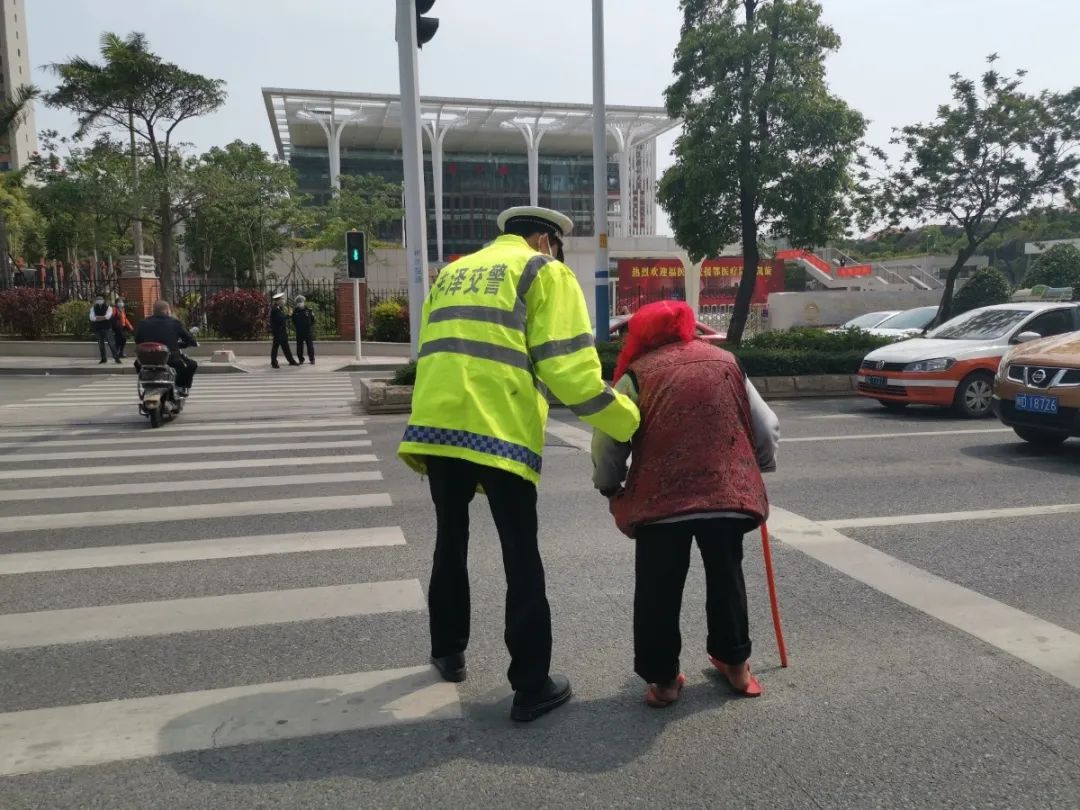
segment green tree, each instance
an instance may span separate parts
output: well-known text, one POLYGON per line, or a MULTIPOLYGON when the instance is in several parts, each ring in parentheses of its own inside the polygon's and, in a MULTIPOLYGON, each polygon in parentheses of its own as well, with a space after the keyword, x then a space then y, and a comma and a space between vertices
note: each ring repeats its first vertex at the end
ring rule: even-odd
POLYGON ((401 186, 376 175, 343 176, 341 178, 341 187, 324 207, 318 209, 316 226, 311 244, 313 249, 330 249, 335 251, 335 265, 343 272, 345 268, 345 234, 351 230, 364 231, 368 236, 369 253, 376 243, 376 237, 382 227, 399 219, 404 215, 401 205, 401 186))
POLYGON ((955 295, 953 303, 953 316, 958 315, 973 309, 996 304, 1007 303, 1011 297, 1012 288, 1006 276, 999 270, 993 267, 984 267, 975 272, 955 295))
POLYGON ((1024 286, 1028 288, 1037 285, 1046 285, 1052 287, 1074 287, 1074 300, 1080 300, 1080 249, 1070 244, 1058 244, 1041 254, 1024 279, 1024 286))
POLYGON ((215 147, 202 155, 192 169, 190 183, 194 198, 186 215, 186 230, 184 239, 196 271, 205 276, 213 274, 233 280, 234 270, 238 280, 264 280, 267 263, 288 244, 299 208, 295 174, 289 166, 274 160, 258 145, 236 141, 223 148, 215 147))
POLYGON ((828 91, 824 67, 825 56, 839 47, 840 38, 820 20, 821 6, 811 0, 682 0, 683 28, 674 63, 675 81, 665 92, 668 114, 683 120, 683 132, 675 144, 676 161, 660 181, 658 199, 669 214, 675 235, 694 261, 719 254, 725 244, 742 241, 743 273, 727 337, 732 343, 740 342, 755 285, 760 238, 767 235, 801 246, 819 245, 844 231, 844 197, 850 185, 849 167, 866 125, 862 116, 828 91))
MULTIPOLYGON (((5 175, 0 193, 0 277, 0 288, 10 282, 10 264, 14 246, 12 229, 25 227, 27 223, 26 210, 18 211, 20 195, 13 193, 16 187, 21 185, 21 176, 17 176, 14 180, 10 180, 5 175), (9 216, 15 217, 20 223, 9 222, 9 216)), ((40 97, 40 90, 32 85, 24 84, 17 87, 12 95, 0 98, 0 135, 10 143, 13 138, 14 131, 25 119, 33 102, 40 97)), ((25 198, 21 202, 25 206, 25 198)))
POLYGON ((170 299, 173 289, 175 212, 172 184, 179 159, 173 138, 176 128, 186 120, 212 112, 221 107, 225 99, 224 82, 187 71, 151 52, 146 37, 134 32, 125 39, 113 33, 104 33, 101 40, 101 64, 79 57, 50 66, 60 78, 60 86, 45 99, 50 106, 67 108, 78 114, 79 136, 96 126, 109 126, 123 129, 146 144, 154 166, 158 186, 157 205, 162 295, 170 299))
POLYGON ((1023 70, 1008 78, 995 69, 996 54, 989 57, 990 67, 977 82, 954 73, 951 77, 953 103, 941 105, 932 123, 910 125, 898 130, 891 142, 904 148, 898 167, 892 168, 882 150, 872 150, 885 167, 883 176, 874 180, 868 171, 861 178, 871 184, 873 205, 895 224, 905 220, 944 222, 960 229, 962 235, 953 265, 948 272, 938 318, 943 321, 952 316, 956 280, 965 263, 1011 218, 1024 216, 1059 193, 1072 198, 1080 156, 1074 149, 1080 140, 1080 87, 1063 94, 1044 91, 1035 96, 1022 91, 1023 70))

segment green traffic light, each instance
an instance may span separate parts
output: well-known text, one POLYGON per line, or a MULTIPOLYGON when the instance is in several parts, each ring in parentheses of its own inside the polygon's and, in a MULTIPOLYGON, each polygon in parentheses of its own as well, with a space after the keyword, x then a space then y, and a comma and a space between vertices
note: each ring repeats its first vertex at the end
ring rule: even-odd
POLYGON ((352 252, 352 260, 357 263, 360 259, 360 252, 358 248, 354 248, 352 252))

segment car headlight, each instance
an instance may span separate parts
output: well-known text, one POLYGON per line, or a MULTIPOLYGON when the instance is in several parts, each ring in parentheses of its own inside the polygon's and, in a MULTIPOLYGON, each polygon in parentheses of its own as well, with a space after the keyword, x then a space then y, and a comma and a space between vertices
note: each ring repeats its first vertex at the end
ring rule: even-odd
POLYGON ((916 362, 905 365, 904 372, 935 372, 944 371, 948 369, 956 362, 954 358, 935 358, 916 362))

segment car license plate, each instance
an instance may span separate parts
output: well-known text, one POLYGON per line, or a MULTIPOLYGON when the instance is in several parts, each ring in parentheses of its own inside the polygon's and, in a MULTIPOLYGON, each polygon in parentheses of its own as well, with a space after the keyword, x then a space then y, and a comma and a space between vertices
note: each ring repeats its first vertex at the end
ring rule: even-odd
POLYGON ((872 386, 885 387, 888 385, 888 380, 885 376, 871 375, 867 375, 865 378, 867 384, 872 386))
POLYGON ((1055 415, 1058 413, 1058 397, 1052 396, 1039 395, 1017 394, 1015 401, 1015 408, 1019 411, 1055 415))

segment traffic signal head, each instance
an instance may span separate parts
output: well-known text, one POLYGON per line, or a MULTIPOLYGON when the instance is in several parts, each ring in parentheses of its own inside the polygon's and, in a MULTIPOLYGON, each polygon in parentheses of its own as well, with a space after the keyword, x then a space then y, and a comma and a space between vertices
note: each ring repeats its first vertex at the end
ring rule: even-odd
POLYGON ((415 0, 416 6, 416 26, 418 47, 422 48, 423 45, 432 39, 439 27, 439 18, 425 17, 423 15, 430 11, 434 4, 435 0, 415 0))
POLYGON ((346 235, 346 254, 347 274, 350 279, 366 279, 366 240, 364 232, 350 231, 346 235))

